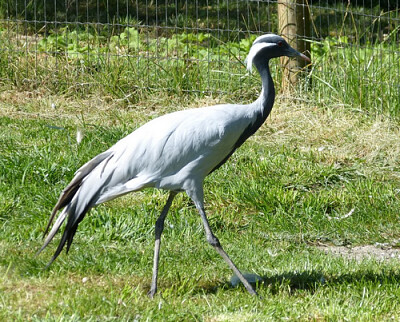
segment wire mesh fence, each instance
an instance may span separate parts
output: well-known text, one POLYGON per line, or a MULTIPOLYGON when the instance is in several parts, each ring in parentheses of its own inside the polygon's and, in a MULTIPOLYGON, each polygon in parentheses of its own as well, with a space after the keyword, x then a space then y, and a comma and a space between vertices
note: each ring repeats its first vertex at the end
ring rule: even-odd
MULTIPOLYGON (((24 90, 37 90, 78 95, 108 95, 133 101, 144 94, 162 91, 174 93, 227 94, 233 99, 250 98, 259 86, 258 77, 247 75, 243 62, 255 37, 266 32, 281 33, 277 8, 291 1, 210 0, 118 0, 114 1, 98 0, 67 0, 63 1, 29 0, 0 0, 0 87, 24 90)), ((295 95, 307 95, 320 101, 345 105, 373 112, 385 111, 393 115, 400 114, 400 60, 399 56, 400 22, 399 0, 351 1, 293 1, 304 19, 310 17, 302 27, 309 30, 300 34, 308 46, 313 63, 308 69, 299 71, 302 76, 295 89, 295 95)), ((278 61, 271 64, 278 89, 282 83, 282 69, 278 61)))

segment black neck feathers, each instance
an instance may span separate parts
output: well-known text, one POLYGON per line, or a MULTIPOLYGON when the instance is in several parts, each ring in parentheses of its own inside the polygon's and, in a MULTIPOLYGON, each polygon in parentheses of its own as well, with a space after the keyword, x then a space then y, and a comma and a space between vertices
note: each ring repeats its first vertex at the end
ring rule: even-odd
POLYGON ((255 117, 253 120, 243 132, 238 139, 234 146, 232 150, 219 164, 210 171, 210 173, 214 171, 224 164, 234 152, 238 148, 252 135, 260 128, 267 118, 273 106, 275 97, 275 90, 273 81, 270 73, 269 66, 269 61, 260 62, 260 59, 254 62, 257 69, 261 77, 262 81, 262 90, 259 98, 248 106, 249 109, 254 109, 255 117))
POLYGON ((261 77, 262 81, 262 90, 260 95, 258 99, 249 106, 249 108, 255 108, 255 119, 245 130, 241 135, 235 145, 235 149, 239 147, 252 135, 256 132, 265 121, 270 113, 272 109, 274 103, 275 95, 275 90, 273 81, 270 73, 269 66, 269 61, 265 62, 260 62, 260 60, 255 61, 255 65, 261 77))

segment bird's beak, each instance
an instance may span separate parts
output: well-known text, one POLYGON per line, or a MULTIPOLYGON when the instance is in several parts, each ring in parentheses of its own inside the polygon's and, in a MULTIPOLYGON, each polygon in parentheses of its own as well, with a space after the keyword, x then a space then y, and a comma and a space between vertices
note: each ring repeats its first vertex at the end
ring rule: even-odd
POLYGON ((305 55, 301 53, 298 53, 298 57, 299 57, 308 62, 311 63, 311 62, 310 58, 305 55))
POLYGON ((290 48, 290 54, 287 56, 292 57, 299 57, 306 61, 310 63, 311 62, 310 58, 303 54, 292 48, 290 48))

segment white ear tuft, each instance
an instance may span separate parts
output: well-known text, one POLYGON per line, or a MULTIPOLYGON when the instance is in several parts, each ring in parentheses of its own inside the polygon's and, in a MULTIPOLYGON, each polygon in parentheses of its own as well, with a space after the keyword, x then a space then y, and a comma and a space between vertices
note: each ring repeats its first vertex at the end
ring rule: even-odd
POLYGON ((262 42, 264 43, 256 43, 251 47, 248 55, 245 60, 245 62, 247 66, 247 69, 250 73, 252 70, 253 60, 254 58, 259 52, 261 50, 264 48, 272 46, 274 44, 262 42))

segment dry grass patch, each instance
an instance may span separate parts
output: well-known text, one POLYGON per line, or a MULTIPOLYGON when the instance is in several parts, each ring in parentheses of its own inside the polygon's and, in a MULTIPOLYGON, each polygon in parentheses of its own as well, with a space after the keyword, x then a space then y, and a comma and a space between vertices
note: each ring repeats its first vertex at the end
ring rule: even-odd
POLYGON ((278 144, 296 147, 302 151, 308 151, 322 154, 325 158, 326 162, 344 164, 357 159, 367 162, 375 168, 394 170, 399 166, 400 154, 400 146, 399 142, 400 132, 400 127, 398 123, 387 118, 373 118, 363 115, 356 115, 343 108, 327 108, 321 109, 317 106, 300 104, 293 105, 279 100, 270 117, 258 135, 258 139, 269 144, 278 144))

